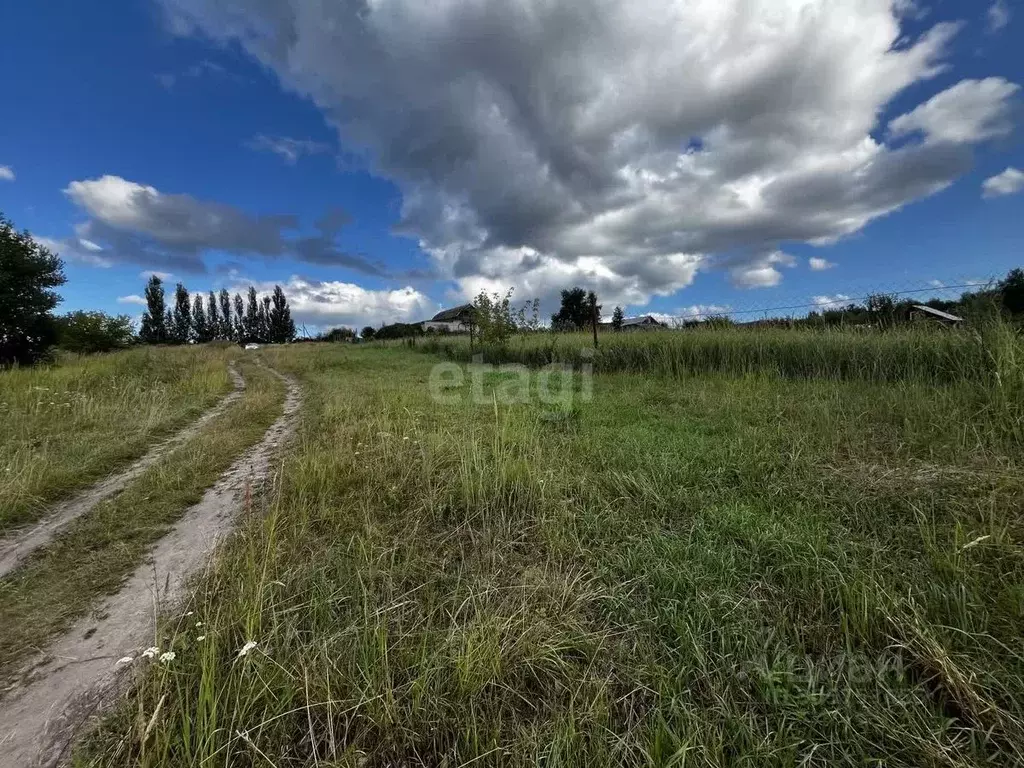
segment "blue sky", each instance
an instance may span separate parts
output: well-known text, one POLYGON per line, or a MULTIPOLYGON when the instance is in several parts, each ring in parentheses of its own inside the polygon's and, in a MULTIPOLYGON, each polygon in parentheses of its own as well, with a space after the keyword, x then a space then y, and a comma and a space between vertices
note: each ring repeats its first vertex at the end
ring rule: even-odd
POLYGON ((1017 3, 811 0, 579 3, 561 11, 536 0, 425 4, 404 0, 353 2, 168 0, 93 4, 54 0, 6 8, 4 51, 8 114, 0 124, 0 211, 63 254, 68 268, 62 309, 92 308, 137 315, 146 271, 165 272, 194 290, 283 284, 301 320, 313 327, 421 319, 480 290, 516 287, 516 298, 540 297, 549 311, 561 287, 596 287, 605 305, 679 316, 706 306, 752 309, 998 275, 1021 263, 1024 152, 1018 128, 1024 70, 1017 3))

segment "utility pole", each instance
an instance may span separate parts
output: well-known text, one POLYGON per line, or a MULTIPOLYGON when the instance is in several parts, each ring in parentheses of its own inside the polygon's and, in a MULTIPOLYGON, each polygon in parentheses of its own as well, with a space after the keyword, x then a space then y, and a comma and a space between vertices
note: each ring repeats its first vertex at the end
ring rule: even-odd
POLYGON ((599 323, 598 313, 597 296, 592 290, 589 294, 589 299, 591 307, 592 322, 593 338, 595 350, 598 346, 598 321, 599 323))

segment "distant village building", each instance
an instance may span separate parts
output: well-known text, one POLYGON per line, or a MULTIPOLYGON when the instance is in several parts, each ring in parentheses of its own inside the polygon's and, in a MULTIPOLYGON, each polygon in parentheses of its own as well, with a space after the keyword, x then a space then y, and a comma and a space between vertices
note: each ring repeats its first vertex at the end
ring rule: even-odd
POLYGON ((421 323, 421 326, 425 332, 460 333, 469 333, 473 325, 474 307, 470 304, 466 304, 453 308, 444 310, 435 315, 431 320, 421 323))
POLYGON ((911 312, 911 319, 922 319, 934 321, 947 325, 956 326, 964 323, 964 319, 955 315, 924 305, 913 305, 911 312))
POLYGON ((627 332, 658 330, 666 329, 668 326, 664 323, 659 321, 651 315, 646 315, 640 317, 624 319, 621 326, 621 331, 627 332))

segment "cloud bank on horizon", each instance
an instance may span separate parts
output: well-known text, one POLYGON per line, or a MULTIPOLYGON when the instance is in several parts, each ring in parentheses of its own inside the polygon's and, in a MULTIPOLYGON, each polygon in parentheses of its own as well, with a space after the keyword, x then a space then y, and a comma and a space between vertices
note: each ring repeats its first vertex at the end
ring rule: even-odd
MULTIPOLYGON (((465 296, 514 285, 525 295, 544 297, 573 282, 595 288, 616 303, 637 304, 684 289, 702 269, 723 268, 735 287, 775 286, 795 261, 779 248, 785 242, 829 243, 861 231, 869 222, 948 187, 971 167, 974 147, 1012 132, 1011 111, 1020 87, 1000 77, 962 80, 888 119, 886 108, 912 85, 928 82, 947 68, 948 49, 960 25, 940 22, 907 40, 902 26, 918 9, 906 0, 583 0, 569 4, 537 0, 437 0, 337 0, 333 2, 161 0, 173 32, 237 44, 276 73, 284 87, 311 98, 337 130, 343 148, 361 152, 374 171, 396 182, 403 195, 401 231, 414 237, 465 296)), ((186 216, 194 234, 186 243, 168 242, 158 225, 120 221, 83 198, 81 204, 113 243, 112 227, 140 225, 171 254, 192 260, 207 241, 270 255, 280 249, 287 220, 251 221, 223 209, 224 231, 205 227, 198 211, 186 216)), ((160 217, 159 194, 146 193, 148 213, 160 217)), ((181 196, 167 195, 169 209, 192 208, 181 196)))

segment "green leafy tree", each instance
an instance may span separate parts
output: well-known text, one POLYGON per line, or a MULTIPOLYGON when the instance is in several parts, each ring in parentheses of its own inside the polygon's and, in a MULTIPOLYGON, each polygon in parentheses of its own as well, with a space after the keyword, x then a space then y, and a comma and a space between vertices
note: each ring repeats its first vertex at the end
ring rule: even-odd
POLYGON ((612 326, 615 331, 621 330, 624 319, 624 313, 621 306, 615 306, 612 317, 612 326))
POLYGON ((221 289, 219 294, 220 310, 220 326, 219 337, 225 340, 230 340, 234 338, 234 327, 232 322, 231 301, 230 295, 226 289, 221 289))
POLYGON ((31 364, 44 357, 57 338, 57 326, 51 313, 61 298, 53 289, 66 283, 62 263, 58 256, 32 239, 28 232, 17 233, 10 221, 0 215, 0 366, 15 364, 31 364))
POLYGON ((186 344, 189 340, 192 328, 192 308, 189 293, 183 284, 179 282, 176 286, 175 293, 175 305, 173 311, 171 333, 172 341, 177 344, 186 344))
POLYGON ((141 341, 148 344, 161 344, 168 342, 168 326, 166 322, 167 309, 165 303, 165 295, 162 280, 158 276, 154 275, 149 278, 145 291, 147 309, 142 316, 139 336, 141 341))
POLYGON ((1003 308, 1014 317, 1024 315, 1024 270, 1016 268, 1008 273, 1006 277, 999 285, 1003 308))
POLYGON ((107 352, 128 347, 134 340, 131 317, 124 315, 112 316, 99 311, 76 311, 57 318, 58 344, 61 349, 78 354, 89 354, 107 352))
POLYGON ((295 325, 292 319, 286 296, 280 286, 275 285, 271 299, 272 305, 269 314, 270 334, 272 343, 289 343, 295 338, 295 325))
POLYGON ((327 342, 351 342, 356 338, 356 334, 353 329, 346 327, 332 329, 318 339, 327 342))
POLYGON ((371 340, 375 337, 376 333, 376 329, 371 326, 367 326, 362 329, 361 334, 361 338, 367 341, 371 340))
POLYGON ((592 292, 588 293, 582 288, 576 287, 571 289, 561 291, 561 305, 559 311, 552 316, 552 329, 564 331, 581 330, 590 327, 595 309, 599 315, 601 307, 596 304, 596 297, 592 292), (593 296, 594 302, 590 301, 593 296))

